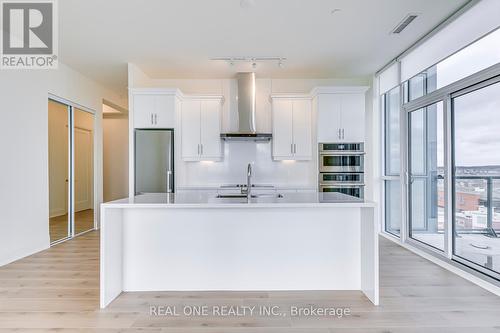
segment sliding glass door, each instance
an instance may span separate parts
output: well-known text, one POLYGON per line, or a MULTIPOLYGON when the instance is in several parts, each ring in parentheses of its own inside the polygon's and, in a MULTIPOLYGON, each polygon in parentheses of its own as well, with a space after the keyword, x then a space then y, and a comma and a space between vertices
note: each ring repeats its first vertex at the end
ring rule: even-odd
POLYGON ((93 229, 95 224, 94 209, 94 114, 56 100, 48 99, 48 153, 49 159, 48 163, 49 175, 49 234, 51 243, 56 243, 93 229))
POLYGON ((402 220, 401 205, 401 179, 400 175, 401 161, 400 157, 401 153, 400 147, 401 105, 400 88, 396 87, 388 92, 384 95, 383 104, 385 129, 384 140, 385 159, 384 162, 384 176, 385 216, 385 231, 399 237, 401 233, 402 220))
POLYGON ((445 226, 444 173, 444 122, 443 101, 409 112, 409 118, 408 139, 409 143, 408 152, 408 166, 409 178, 408 191, 409 201, 408 205, 409 213, 409 237, 413 239, 431 246, 436 249, 443 251, 445 243, 444 230, 445 226))
POLYGON ((94 161, 93 157, 94 115, 90 113, 77 108, 73 108, 74 122, 73 134, 74 140, 74 212, 73 216, 74 224, 74 232, 76 235, 94 228, 94 175, 93 167, 94 161))
POLYGON ((496 29, 473 43, 410 78, 406 76, 408 69, 404 61, 391 65, 379 75, 379 90, 382 86, 382 102, 384 150, 382 179, 384 183, 381 189, 384 200, 384 232, 400 238, 401 242, 420 249, 457 267, 468 267, 467 271, 482 278, 487 276, 500 281, 500 72, 499 53, 491 51, 497 49, 500 41, 500 29, 496 29), (394 82, 399 82, 399 87, 387 89, 394 82), (401 107, 395 100, 401 95, 401 107), (404 221, 397 221, 400 213, 404 221), (399 155, 402 162, 398 167, 399 155))
POLYGON ((51 100, 48 100, 48 158, 49 180, 49 228, 50 242, 53 243, 70 237, 71 233, 70 224, 70 185, 69 181, 70 171, 69 156, 71 156, 70 145, 70 109, 68 105, 51 100))
POLYGON ((498 278, 500 273, 500 119, 500 83, 481 84, 452 96, 453 120, 454 173, 453 178, 454 191, 453 199, 454 205, 453 256, 464 263, 498 278))

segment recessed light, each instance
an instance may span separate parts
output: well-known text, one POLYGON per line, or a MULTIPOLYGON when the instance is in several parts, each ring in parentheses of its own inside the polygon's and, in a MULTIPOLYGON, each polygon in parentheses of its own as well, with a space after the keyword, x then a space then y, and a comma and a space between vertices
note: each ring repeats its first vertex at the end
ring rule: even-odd
POLYGON ((249 8, 255 6, 255 1, 253 0, 240 0, 240 7, 243 8, 249 8))

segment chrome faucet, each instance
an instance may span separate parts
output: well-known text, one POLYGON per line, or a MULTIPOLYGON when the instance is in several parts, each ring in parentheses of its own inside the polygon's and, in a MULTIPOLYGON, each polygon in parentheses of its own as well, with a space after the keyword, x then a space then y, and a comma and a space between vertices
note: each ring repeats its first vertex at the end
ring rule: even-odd
POLYGON ((252 174, 252 168, 251 163, 249 163, 247 169, 247 201, 250 202, 251 196, 251 190, 252 186, 251 182, 252 174))

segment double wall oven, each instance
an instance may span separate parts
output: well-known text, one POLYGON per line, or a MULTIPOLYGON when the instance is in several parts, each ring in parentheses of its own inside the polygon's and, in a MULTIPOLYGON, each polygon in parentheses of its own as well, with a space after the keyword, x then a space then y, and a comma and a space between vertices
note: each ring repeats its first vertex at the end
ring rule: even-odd
POLYGON ((364 198, 364 143, 319 143, 319 192, 337 192, 360 198, 364 198))

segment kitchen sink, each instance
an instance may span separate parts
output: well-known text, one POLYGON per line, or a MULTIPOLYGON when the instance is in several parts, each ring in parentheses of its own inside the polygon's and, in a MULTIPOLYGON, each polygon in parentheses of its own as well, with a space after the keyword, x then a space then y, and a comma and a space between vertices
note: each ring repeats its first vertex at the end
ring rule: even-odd
MULTIPOLYGON (((248 195, 244 194, 218 194, 217 193, 216 198, 223 199, 246 199, 248 195)), ((255 194, 251 195, 252 200, 253 199, 266 198, 283 198, 282 194, 271 193, 273 194, 255 194)))
MULTIPOLYGON (((209 202, 224 204, 232 204, 236 203, 237 204, 248 203, 248 200, 246 194, 218 194, 209 202)), ((250 203, 275 203, 279 201, 279 200, 283 198, 283 194, 273 193, 268 193, 264 194, 255 194, 251 195, 250 203)))

